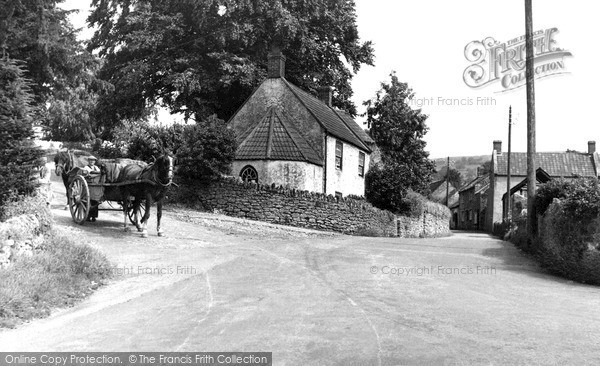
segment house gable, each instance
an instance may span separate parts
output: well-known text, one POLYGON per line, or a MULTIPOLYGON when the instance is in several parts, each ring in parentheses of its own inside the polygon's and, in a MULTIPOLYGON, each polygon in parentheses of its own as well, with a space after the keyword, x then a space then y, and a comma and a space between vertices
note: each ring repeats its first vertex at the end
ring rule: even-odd
POLYGON ((323 165, 323 161, 320 159, 318 154, 298 131, 290 121, 285 112, 274 107, 270 107, 264 117, 239 136, 240 143, 236 155, 236 159, 241 160, 262 160, 304 161, 319 165, 323 165))

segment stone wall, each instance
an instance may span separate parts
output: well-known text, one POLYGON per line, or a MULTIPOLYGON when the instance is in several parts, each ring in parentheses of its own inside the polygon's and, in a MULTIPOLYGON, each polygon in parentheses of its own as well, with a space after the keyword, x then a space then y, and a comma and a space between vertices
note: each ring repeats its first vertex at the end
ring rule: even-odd
POLYGON ((349 234, 380 236, 397 236, 396 216, 389 212, 375 208, 364 200, 346 198, 338 199, 330 195, 301 191, 279 187, 242 183, 235 179, 226 179, 220 181, 189 188, 181 187, 179 192, 170 195, 180 202, 189 202, 193 200, 200 203, 203 208, 212 211, 217 210, 227 215, 280 224, 333 231, 349 234))
POLYGON ((31 256, 39 249, 44 240, 42 229, 43 224, 34 215, 28 214, 18 216, 11 218, 4 222, 0 223, 0 268, 4 268, 10 265, 10 263, 16 259, 16 256, 23 255, 31 256))
POLYGON ((402 216, 397 216, 398 236, 403 237, 417 238, 438 237, 450 235, 450 214, 425 211, 422 214, 416 217, 402 216))

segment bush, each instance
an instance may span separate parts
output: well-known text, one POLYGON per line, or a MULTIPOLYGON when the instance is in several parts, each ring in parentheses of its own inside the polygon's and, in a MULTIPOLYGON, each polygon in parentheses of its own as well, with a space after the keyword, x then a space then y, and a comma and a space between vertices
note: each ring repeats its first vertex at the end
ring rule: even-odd
POLYGON ((237 147, 234 132, 228 129, 225 122, 213 116, 201 124, 186 126, 184 131, 183 142, 176 154, 178 162, 178 174, 182 179, 201 180, 212 179, 218 177, 222 174, 229 174, 232 162, 235 157, 235 152, 237 147))
POLYGON ((550 182, 540 187, 534 201, 536 213, 543 212, 539 236, 534 242, 534 250, 541 263, 551 271, 568 278, 582 282, 600 284, 600 216, 600 187, 597 179, 582 178, 569 181, 562 181, 550 182), (554 198, 563 198, 553 204, 551 203, 554 198))
POLYGON ((390 168, 379 165, 374 165, 369 170, 365 176, 365 196, 366 200, 376 207, 382 209, 398 213, 409 211, 410 207, 406 206, 405 197, 407 190, 402 178, 402 174, 398 174, 390 168))
POLYGON ((547 183, 541 185, 537 188, 533 205, 537 217, 543 216, 549 206, 553 201, 554 198, 562 199, 567 197, 568 193, 572 186, 572 182, 564 179, 555 179, 557 180, 552 180, 547 183))

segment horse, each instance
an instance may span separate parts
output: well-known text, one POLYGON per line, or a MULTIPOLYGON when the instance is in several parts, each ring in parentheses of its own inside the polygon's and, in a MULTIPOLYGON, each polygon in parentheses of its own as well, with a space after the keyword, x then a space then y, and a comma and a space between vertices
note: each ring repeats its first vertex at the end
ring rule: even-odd
MULTIPOLYGON (((161 228, 162 207, 166 192, 169 186, 173 185, 174 169, 174 158, 168 155, 162 155, 154 162, 144 168, 136 164, 131 164, 126 166, 122 169, 118 180, 122 182, 131 181, 139 181, 139 183, 129 184, 122 186, 122 196, 125 200, 124 209, 124 227, 127 231, 127 219, 128 221, 127 208, 130 203, 130 198, 134 196, 133 205, 134 212, 138 212, 141 201, 145 200, 145 212, 140 222, 141 226, 142 237, 147 237, 147 222, 150 216, 150 208, 152 203, 156 201, 157 215, 157 235, 163 237, 164 233, 161 228)), ((139 231, 141 227, 136 223, 139 231)))
POLYGON ((92 155, 91 153, 85 151, 79 150, 68 150, 66 151, 61 151, 56 154, 54 158, 55 168, 55 174, 61 177, 65 186, 65 190, 67 194, 67 203, 64 209, 67 209, 68 205, 69 174, 73 168, 82 168, 88 165, 88 157, 92 155))

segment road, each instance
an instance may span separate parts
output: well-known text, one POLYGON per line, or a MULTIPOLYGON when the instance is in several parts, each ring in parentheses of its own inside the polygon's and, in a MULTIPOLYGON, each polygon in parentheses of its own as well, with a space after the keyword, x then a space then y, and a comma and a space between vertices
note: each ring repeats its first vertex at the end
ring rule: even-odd
POLYGON ((52 202, 57 224, 106 254, 115 265, 116 279, 79 304, 13 330, 0 330, 0 351, 271 351, 276 365, 544 364, 600 364, 600 288, 579 284, 545 274, 510 244, 481 233, 455 233, 452 237, 436 239, 410 239, 353 237, 265 224, 170 207, 163 218, 166 237, 157 237, 152 217, 149 238, 141 238, 137 232, 123 232, 119 214, 102 212, 98 221, 81 226, 74 224, 56 200, 52 202))

